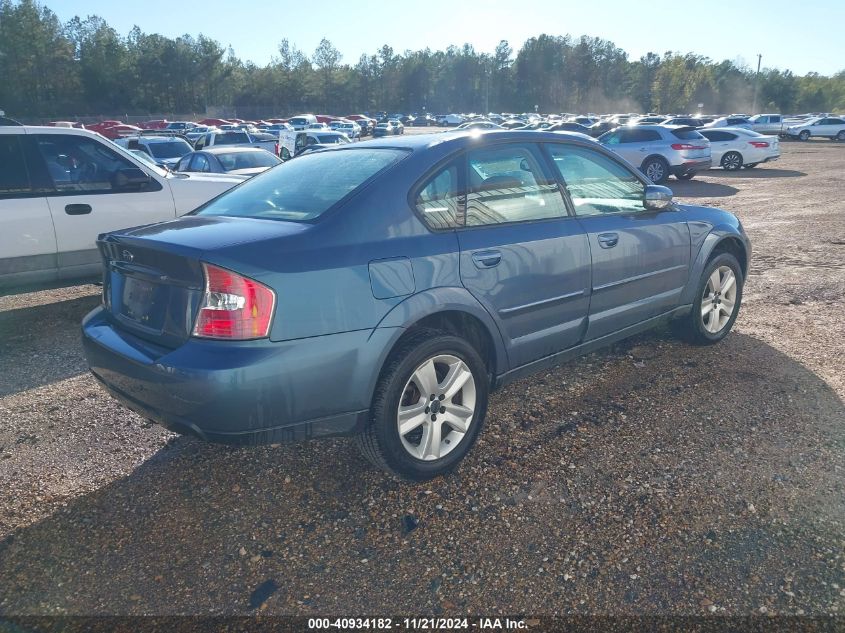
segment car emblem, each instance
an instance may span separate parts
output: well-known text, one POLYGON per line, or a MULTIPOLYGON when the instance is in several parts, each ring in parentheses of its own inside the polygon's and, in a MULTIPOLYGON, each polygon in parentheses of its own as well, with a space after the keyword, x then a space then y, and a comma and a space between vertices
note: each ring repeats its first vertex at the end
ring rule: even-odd
POLYGON ((134 256, 131 252, 127 250, 123 250, 121 254, 122 261, 123 260, 128 262, 132 262, 134 260, 134 256))

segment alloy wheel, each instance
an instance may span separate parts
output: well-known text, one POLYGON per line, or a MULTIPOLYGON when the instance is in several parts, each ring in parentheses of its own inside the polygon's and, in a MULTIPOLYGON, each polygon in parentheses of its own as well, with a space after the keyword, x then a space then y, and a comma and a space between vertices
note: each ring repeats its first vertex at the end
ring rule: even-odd
POLYGON ((455 355, 443 354, 428 359, 418 366, 409 379, 403 391, 397 411, 397 426, 402 445, 409 454, 418 459, 427 461, 440 459, 456 448, 463 440, 474 420, 476 401, 476 385, 472 372, 465 362, 455 355))
POLYGON ((711 334, 715 334, 721 331, 730 320, 736 308, 737 282, 734 271, 729 266, 719 266, 709 277, 704 290, 701 302, 701 316, 704 329, 711 334))
POLYGON ((742 165, 742 157, 738 153, 734 152, 728 152, 722 159, 722 165, 725 170, 729 170, 731 171, 740 169, 742 165))
POLYGON ((645 174, 652 182, 656 183, 661 181, 665 175, 665 169, 663 164, 659 161, 653 161, 646 164, 645 174))

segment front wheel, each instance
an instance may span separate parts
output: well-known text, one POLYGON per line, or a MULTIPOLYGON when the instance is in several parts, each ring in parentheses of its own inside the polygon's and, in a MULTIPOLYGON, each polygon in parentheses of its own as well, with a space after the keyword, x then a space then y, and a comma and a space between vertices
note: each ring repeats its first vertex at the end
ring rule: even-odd
POLYGON ((837 133, 836 140, 841 141, 845 141, 845 130, 841 130, 838 134, 837 133))
POLYGON ((706 266, 701 277, 695 301, 689 314, 673 322, 673 328, 677 334, 695 344, 704 345, 713 344, 722 340, 730 331, 737 317, 741 301, 744 281, 741 267, 735 256, 729 253, 722 253, 713 258, 706 266))
POLYGON ((403 478, 416 481, 422 481, 450 472, 465 456, 477 438, 486 414, 490 381, 485 364, 476 349, 463 339, 434 330, 423 330, 409 337, 393 354, 383 370, 376 389, 368 425, 358 437, 358 443, 365 457, 375 465, 403 478))
POLYGON ((664 159, 657 157, 646 159, 642 165, 641 170, 654 184, 662 184, 666 182, 669 176, 669 170, 667 162, 664 159))
POLYGON ((802 141, 808 141, 811 135, 809 131, 808 130, 804 130, 799 133, 798 138, 802 141))

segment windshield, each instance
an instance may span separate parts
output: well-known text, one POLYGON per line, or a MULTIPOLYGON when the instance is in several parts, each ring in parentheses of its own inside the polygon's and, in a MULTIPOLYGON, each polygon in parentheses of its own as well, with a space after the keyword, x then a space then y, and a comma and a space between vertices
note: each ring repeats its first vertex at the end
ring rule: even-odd
POLYGON ((220 134, 215 139, 215 145, 237 144, 242 143, 250 143, 250 138, 246 132, 235 132, 233 133, 220 134))
POLYGON ((259 150, 252 152, 236 152, 217 154, 217 157, 225 170, 227 171, 265 167, 271 167, 281 162, 280 160, 270 153, 264 150, 259 150))
POLYGON ((183 140, 179 139, 174 139, 176 140, 151 143, 147 144, 150 152, 154 158, 161 159, 179 158, 192 151, 190 144, 183 140))
POLYGON ((317 218, 372 177, 402 158, 406 152, 390 149, 347 149, 307 154, 264 173, 216 199, 195 213, 199 215, 242 217, 307 222, 317 218))

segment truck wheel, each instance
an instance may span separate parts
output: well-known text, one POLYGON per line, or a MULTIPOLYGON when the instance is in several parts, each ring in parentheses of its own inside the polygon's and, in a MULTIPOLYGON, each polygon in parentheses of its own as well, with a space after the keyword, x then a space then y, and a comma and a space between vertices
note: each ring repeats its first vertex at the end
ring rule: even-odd
POLYGON ((730 331, 737 317, 740 306, 744 281, 741 268, 736 258, 731 253, 721 253, 711 259, 705 268, 700 279, 695 301, 689 314, 672 322, 672 328, 676 334, 694 344, 702 345, 713 344, 722 340, 730 331))
POLYGON ((735 151, 731 151, 724 154, 721 160, 721 165, 725 171, 734 171, 738 170, 742 167, 743 161, 742 155, 735 151))
POLYGON ((371 420, 356 440, 364 456, 375 465, 405 479, 421 481, 451 472, 470 450, 480 431, 486 414, 490 381, 485 364, 476 349, 464 339, 435 330, 425 329, 411 336, 393 353, 381 372, 371 409, 371 420))
POLYGON ((641 167, 641 171, 655 184, 663 184, 668 180, 669 174, 669 169, 667 161, 660 157, 653 157, 645 160, 641 167))

